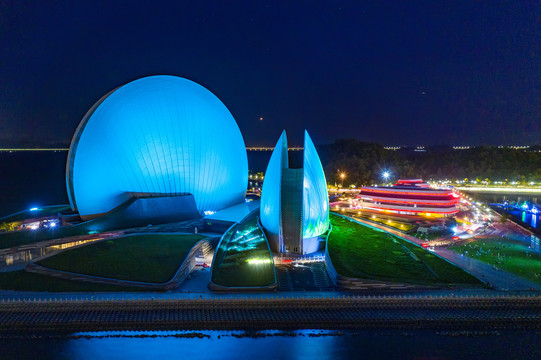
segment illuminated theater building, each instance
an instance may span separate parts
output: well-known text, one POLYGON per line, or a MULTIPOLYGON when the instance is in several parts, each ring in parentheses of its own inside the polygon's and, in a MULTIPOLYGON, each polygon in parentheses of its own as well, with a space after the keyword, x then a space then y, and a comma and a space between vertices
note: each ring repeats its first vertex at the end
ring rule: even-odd
POLYGON ((368 186, 362 187, 361 192, 358 196, 358 204, 360 208, 370 210, 382 212, 406 215, 433 216, 439 217, 452 215, 458 212, 457 206, 459 199, 450 189, 440 189, 432 188, 420 179, 407 179, 405 180, 399 180, 394 186, 384 187, 368 186))
POLYGON ((248 178, 248 166, 244 140, 234 118, 224 104, 213 94, 201 85, 181 77, 160 75, 142 78, 116 88, 101 98, 85 115, 75 133, 68 155, 66 180, 69 199, 72 209, 78 212, 84 221, 122 210, 121 216, 130 220, 139 219, 145 223, 169 222, 200 217, 244 202, 248 178))

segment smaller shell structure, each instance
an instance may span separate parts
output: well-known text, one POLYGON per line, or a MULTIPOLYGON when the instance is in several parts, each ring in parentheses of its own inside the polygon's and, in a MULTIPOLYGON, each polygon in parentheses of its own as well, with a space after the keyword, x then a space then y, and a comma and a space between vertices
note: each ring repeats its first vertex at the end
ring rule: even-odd
POLYGON ((84 218, 91 218, 107 213, 125 202, 135 194, 161 197, 193 194, 199 213, 216 211, 244 201, 248 178, 247 158, 244 140, 234 118, 223 103, 208 90, 192 81, 180 77, 160 75, 142 78, 131 82, 112 91, 103 97, 87 112, 76 131, 72 141, 68 157, 66 182, 71 206, 84 218))
POLYGON ((269 236, 269 240, 272 250, 276 252, 288 252, 306 254, 317 250, 318 242, 316 238, 326 232, 329 227, 329 204, 327 188, 325 177, 321 163, 315 147, 310 137, 306 131, 304 141, 303 169, 290 169, 288 163, 288 150, 285 130, 280 137, 272 154, 266 171, 262 190, 260 214, 261 218, 261 223, 269 236))

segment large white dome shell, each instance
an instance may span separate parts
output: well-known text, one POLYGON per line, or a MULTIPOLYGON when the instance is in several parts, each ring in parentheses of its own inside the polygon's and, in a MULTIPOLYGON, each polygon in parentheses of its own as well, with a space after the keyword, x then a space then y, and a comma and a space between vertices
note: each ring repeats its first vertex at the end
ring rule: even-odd
POLYGON ((248 182, 248 170, 245 144, 236 122, 224 104, 208 90, 192 81, 174 76, 150 76, 133 81, 112 91, 97 102, 86 114, 73 137, 67 163, 67 188, 71 205, 84 217, 91 217, 106 213, 123 203, 135 193, 139 194, 174 195, 185 193, 193 194, 199 211, 216 211, 243 201, 248 182))

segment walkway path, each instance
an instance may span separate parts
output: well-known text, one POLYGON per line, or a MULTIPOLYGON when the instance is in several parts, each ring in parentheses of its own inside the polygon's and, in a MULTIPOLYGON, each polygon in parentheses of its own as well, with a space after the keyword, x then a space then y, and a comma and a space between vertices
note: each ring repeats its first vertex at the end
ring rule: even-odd
POLYGON ((47 240, 4 249, 0 249, 0 272, 14 271, 22 269, 31 261, 50 255, 56 254, 70 248, 82 246, 111 238, 112 237, 122 236, 125 233, 120 229, 119 231, 113 231, 96 234, 74 236, 47 240))
POLYGON ((435 253, 456 265, 468 271, 480 279, 489 283, 495 288, 499 290, 521 290, 532 289, 541 290, 541 285, 522 278, 510 273, 494 268, 488 264, 454 252, 454 251, 444 248, 436 248, 435 253))
MULTIPOLYGON (((459 267, 469 272, 478 278, 488 283, 498 290, 531 290, 529 289, 541 290, 541 285, 522 278, 507 272, 497 269, 492 268, 490 265, 475 259, 460 255, 448 249, 442 248, 437 248, 434 252, 441 257, 459 267)), ((396 230, 355 217, 350 217, 360 223, 385 231, 403 239, 419 245, 427 241, 421 240, 396 230)))

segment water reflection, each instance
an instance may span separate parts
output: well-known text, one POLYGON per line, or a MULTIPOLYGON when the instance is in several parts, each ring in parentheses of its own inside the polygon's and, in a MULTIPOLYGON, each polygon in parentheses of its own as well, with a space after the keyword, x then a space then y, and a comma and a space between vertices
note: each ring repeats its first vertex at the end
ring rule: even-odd
POLYGON ((214 359, 219 358, 224 360, 233 359, 336 359, 342 355, 349 358, 356 353, 354 345, 350 350, 348 345, 352 345, 352 338, 340 335, 342 332, 325 330, 271 331, 247 331, 215 331, 193 332, 188 331, 174 332, 166 331, 127 333, 123 332, 104 332, 91 334, 106 337, 100 338, 65 340, 59 350, 70 359, 96 359, 107 358, 136 359, 149 357, 157 359, 214 359), (190 334, 197 334, 198 336, 190 338, 190 334), (118 337, 119 334, 127 337, 118 337))
POLYGON ((478 193, 472 193, 473 197, 482 201, 489 203, 502 203, 506 201, 510 203, 514 202, 521 203, 527 202, 531 204, 537 205, 541 205, 541 198, 538 197, 538 195, 510 194, 500 194, 478 193))
MULTIPOLYGON (((478 199, 482 201, 487 203, 498 204, 502 204, 506 202, 510 204, 521 204, 526 203, 530 205, 528 206, 534 205, 537 207, 541 207, 541 199, 537 195, 533 196, 534 195, 502 194, 476 193, 472 195, 478 199)), ((536 229, 539 218, 540 214, 533 214, 529 212, 517 210, 508 211, 513 215, 519 217, 522 221, 522 222, 531 226, 536 229)))
POLYGON ((463 359, 474 353, 476 359, 490 359, 501 358, 516 359, 539 358, 540 350, 538 345, 541 340, 541 333, 532 331, 522 331, 452 332, 388 330, 360 331, 339 333, 335 331, 303 330, 301 331, 267 331, 255 333, 216 331, 190 332, 136 332, 92 333, 89 338, 69 339, 20 339, 0 340, 3 358, 16 359, 37 358, 37 353, 40 359, 140 359, 144 358, 161 359, 254 359, 262 360, 273 359, 401 359, 463 359))
POLYGON ((532 214, 526 211, 523 211, 516 210, 512 211, 509 211, 509 213, 520 218, 522 222, 531 226, 534 228, 537 228, 537 226, 539 215, 537 214, 532 214))
POLYGON ((541 253, 540 243, 540 239, 537 237, 533 235, 531 237, 530 247, 534 252, 541 253))

